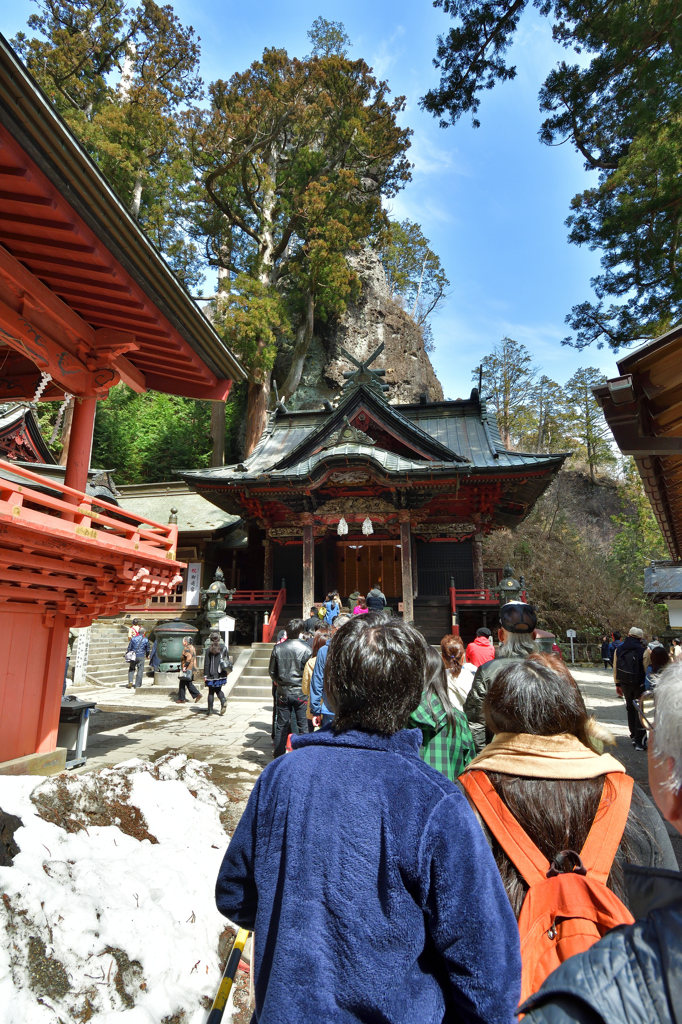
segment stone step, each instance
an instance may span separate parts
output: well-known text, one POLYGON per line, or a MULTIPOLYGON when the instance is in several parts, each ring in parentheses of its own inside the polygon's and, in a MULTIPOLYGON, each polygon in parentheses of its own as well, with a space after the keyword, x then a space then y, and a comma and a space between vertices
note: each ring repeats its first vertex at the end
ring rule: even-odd
POLYGON ((268 678, 269 674, 266 666, 254 666, 250 663, 242 670, 242 676, 256 676, 268 678))

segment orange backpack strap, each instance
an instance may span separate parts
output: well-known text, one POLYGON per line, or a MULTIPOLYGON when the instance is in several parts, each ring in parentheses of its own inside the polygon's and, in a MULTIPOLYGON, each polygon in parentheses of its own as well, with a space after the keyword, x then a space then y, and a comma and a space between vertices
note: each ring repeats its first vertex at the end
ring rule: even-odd
POLYGON ((632 777, 622 772, 614 772, 606 775, 603 792, 597 812, 580 855, 584 866, 592 880, 606 884, 616 853, 620 844, 629 813, 634 783, 632 777))
POLYGON ((466 771, 458 780, 465 789, 469 797, 490 830, 529 886, 545 881, 551 864, 532 841, 498 795, 485 772, 480 770, 466 771))

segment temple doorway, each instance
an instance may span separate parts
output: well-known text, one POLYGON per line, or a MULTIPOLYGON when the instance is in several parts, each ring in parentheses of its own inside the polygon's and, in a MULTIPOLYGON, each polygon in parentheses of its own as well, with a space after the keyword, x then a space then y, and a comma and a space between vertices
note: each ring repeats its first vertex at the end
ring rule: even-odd
POLYGON ((368 539, 336 541, 336 573, 337 587, 344 601, 356 590, 365 596, 375 583, 379 583, 387 598, 399 598, 402 593, 402 572, 400 543, 392 540, 368 539))

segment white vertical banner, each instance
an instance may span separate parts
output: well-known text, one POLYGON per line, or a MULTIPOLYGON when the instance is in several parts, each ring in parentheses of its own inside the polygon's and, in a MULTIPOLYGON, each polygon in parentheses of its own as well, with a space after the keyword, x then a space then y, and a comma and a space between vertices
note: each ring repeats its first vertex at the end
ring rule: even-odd
POLYGON ((199 602, 201 585, 202 566, 202 562, 188 562, 185 587, 185 607, 198 606, 199 602))
POLYGON ((73 680, 73 685, 84 685, 86 682, 86 673, 90 646, 91 632, 91 627, 87 626, 79 631, 75 644, 75 662, 73 680))

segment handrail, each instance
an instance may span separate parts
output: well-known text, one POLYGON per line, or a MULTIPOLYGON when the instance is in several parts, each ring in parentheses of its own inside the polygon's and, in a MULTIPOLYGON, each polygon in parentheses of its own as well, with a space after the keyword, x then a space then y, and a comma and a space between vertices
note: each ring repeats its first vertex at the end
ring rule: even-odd
POLYGON ((270 618, 268 623, 263 625, 262 640, 263 643, 270 643, 277 630, 278 618, 286 601, 286 588, 281 588, 278 594, 271 613, 270 618))
POLYGON ((61 532, 92 540, 104 540, 118 548, 122 542, 133 542, 136 552, 141 552, 150 557, 176 559, 178 529, 176 524, 163 525, 114 505, 99 497, 85 494, 58 481, 48 479, 0 458, 0 473, 8 472, 32 485, 40 485, 40 491, 0 475, 0 517, 55 532, 61 532), (45 488, 50 492, 56 492, 63 497, 55 497, 53 493, 45 493, 45 488), (28 507, 26 502, 38 508, 28 507))
POLYGON ((280 591, 274 589, 266 590, 254 590, 238 590, 228 597, 228 601, 235 604, 268 604, 276 601, 280 591))

